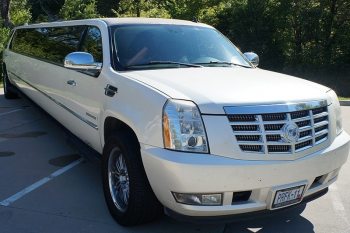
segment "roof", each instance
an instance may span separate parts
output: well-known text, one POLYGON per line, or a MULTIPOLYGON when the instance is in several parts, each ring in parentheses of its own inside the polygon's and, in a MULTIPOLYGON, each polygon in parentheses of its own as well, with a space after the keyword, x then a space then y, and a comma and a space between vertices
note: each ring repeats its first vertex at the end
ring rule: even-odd
POLYGON ((81 25, 85 23, 91 23, 95 21, 104 22, 109 26, 117 25, 138 24, 157 24, 180 25, 197 26, 208 27, 212 27, 210 26, 202 23, 198 23, 190 21, 173 19, 153 18, 98 18, 94 19, 88 19, 78 20, 62 21, 48 22, 35 24, 25 25, 17 27, 15 28, 28 28, 45 27, 49 27, 69 25, 81 25))
POLYGON ((190 21, 174 19, 154 18, 102 18, 101 20, 105 21, 109 26, 114 25, 136 24, 167 24, 176 25, 180 25, 199 26, 197 25, 209 27, 211 26, 202 23, 198 23, 190 21))

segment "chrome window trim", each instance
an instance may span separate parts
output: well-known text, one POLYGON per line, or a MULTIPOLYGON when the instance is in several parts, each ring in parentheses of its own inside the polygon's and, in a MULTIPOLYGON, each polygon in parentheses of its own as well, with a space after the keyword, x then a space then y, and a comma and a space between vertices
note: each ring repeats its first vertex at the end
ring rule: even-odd
POLYGON ((234 106, 225 106, 224 108, 225 114, 259 114, 280 113, 293 112, 297 111, 308 110, 327 106, 327 100, 316 100, 318 101, 313 101, 294 103, 277 104, 263 105, 256 105, 234 106))

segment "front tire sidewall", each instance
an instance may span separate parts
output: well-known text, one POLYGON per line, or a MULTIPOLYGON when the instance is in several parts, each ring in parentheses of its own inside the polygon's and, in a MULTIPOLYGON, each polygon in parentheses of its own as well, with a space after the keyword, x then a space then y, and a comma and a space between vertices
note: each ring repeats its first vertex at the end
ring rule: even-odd
POLYGON ((124 226, 131 226, 154 221, 162 212, 162 206, 157 199, 148 181, 142 162, 140 150, 140 146, 136 138, 129 132, 118 132, 108 139, 103 152, 102 165, 102 170, 103 186, 106 203, 111 214, 118 223, 124 226), (124 211, 120 211, 115 205, 109 188, 109 179, 108 163, 111 152, 115 147, 118 147, 123 155, 127 167, 129 182, 129 194, 128 205, 124 211))
MULTIPOLYGON (((108 167, 109 157, 111 156, 111 152, 116 148, 120 149, 121 153, 122 153, 125 160, 128 171, 129 171, 129 163, 126 148, 117 141, 115 140, 109 142, 104 151, 104 157, 102 163, 102 172, 103 182, 105 197, 107 204, 108 207, 112 215, 116 215, 120 217, 122 217, 126 215, 129 209, 130 205, 130 201, 131 197, 129 196, 129 203, 125 210, 126 211, 120 211, 115 205, 112 197, 110 192, 109 181, 109 171, 108 167)), ((132 181, 130 179, 129 190, 130 194, 129 195, 131 195, 132 191, 133 191, 131 185, 132 181)))

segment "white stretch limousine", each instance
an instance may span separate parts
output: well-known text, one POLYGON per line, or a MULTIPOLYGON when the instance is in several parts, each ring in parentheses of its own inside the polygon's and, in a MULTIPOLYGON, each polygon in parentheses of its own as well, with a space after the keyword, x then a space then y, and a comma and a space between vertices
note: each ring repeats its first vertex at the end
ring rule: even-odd
POLYGON ((114 218, 122 225, 134 225, 153 220, 164 210, 167 215, 182 219, 201 220, 238 218, 241 214, 267 212, 309 201, 322 195, 336 179, 342 166, 346 162, 349 151, 349 135, 343 131, 339 101, 334 91, 321 85, 293 77, 256 68, 260 59, 253 52, 242 54, 228 39, 212 27, 204 24, 178 20, 121 18, 117 19, 96 19, 49 23, 17 27, 13 31, 9 43, 4 52, 4 89, 6 98, 15 98, 19 90, 33 100, 88 145, 101 154, 103 187, 107 205, 114 218))

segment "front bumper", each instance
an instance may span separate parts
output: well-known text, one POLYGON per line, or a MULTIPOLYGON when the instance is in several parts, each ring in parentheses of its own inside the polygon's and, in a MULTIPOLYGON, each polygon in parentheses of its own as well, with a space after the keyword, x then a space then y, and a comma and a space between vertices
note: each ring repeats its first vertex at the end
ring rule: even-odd
POLYGON ((165 214, 177 220, 185 222, 198 223, 206 223, 204 224, 213 223, 217 224, 219 223, 238 222, 242 221, 253 220, 260 218, 276 216, 281 214, 287 211, 292 211, 295 213, 300 214, 305 208, 307 203, 312 201, 323 196, 328 192, 328 187, 313 194, 309 195, 303 199, 300 203, 284 208, 276 210, 266 210, 268 209, 258 211, 239 214, 228 215, 220 216, 189 216, 180 214, 173 211, 165 207, 165 214))
POLYGON ((349 151, 349 136, 343 131, 328 148, 293 161, 253 161, 239 160, 208 154, 200 154, 176 152, 141 144, 141 152, 145 170, 152 188, 159 201, 167 208, 176 213, 189 216, 218 216, 238 214, 253 212, 269 209, 276 190, 302 184, 306 184, 305 198, 324 189, 336 180, 341 167, 346 161, 349 151), (223 193, 223 206, 200 206, 180 204, 175 201, 172 192, 185 193, 223 193), (241 203, 232 203, 233 192, 252 191, 249 200, 241 203), (322 179, 315 184, 314 179, 322 175, 322 179))

